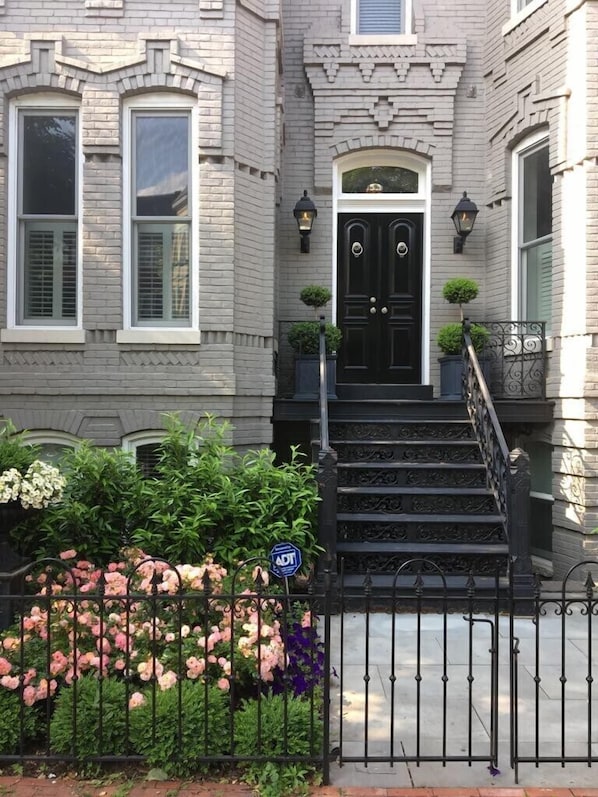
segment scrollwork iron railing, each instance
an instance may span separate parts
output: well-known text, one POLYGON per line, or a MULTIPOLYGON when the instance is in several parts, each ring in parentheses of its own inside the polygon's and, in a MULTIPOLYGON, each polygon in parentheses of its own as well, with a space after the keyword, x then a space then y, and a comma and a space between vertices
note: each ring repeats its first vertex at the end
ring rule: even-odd
POLYGON ((511 489, 510 455, 490 394, 487 384, 470 336, 470 323, 467 319, 463 322, 464 342, 463 351, 464 365, 463 380, 466 405, 481 451, 482 458, 487 472, 490 487, 495 497, 500 512, 504 519, 505 533, 508 539, 509 533, 509 497, 511 489))
POLYGON ((546 399, 546 339, 545 322, 535 321, 475 321, 487 328, 490 334, 489 339, 484 348, 484 357, 489 363, 485 371, 491 395, 496 399, 546 399))

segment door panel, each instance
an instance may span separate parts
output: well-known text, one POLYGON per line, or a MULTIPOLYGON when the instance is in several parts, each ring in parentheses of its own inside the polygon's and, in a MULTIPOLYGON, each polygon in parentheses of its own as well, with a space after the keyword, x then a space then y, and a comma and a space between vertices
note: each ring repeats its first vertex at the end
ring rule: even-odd
POLYGON ((421 303, 423 214, 338 214, 338 294, 337 321, 344 334, 338 357, 338 380, 342 382, 414 384, 421 382, 421 303))

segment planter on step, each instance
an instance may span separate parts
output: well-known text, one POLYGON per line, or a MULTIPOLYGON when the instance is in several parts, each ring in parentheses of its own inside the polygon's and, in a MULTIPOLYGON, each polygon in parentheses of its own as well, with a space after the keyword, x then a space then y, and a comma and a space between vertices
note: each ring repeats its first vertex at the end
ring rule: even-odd
MULTIPOLYGON (((295 388, 294 399, 313 400, 319 397, 319 355, 297 355, 295 361, 295 388)), ((336 355, 329 355, 327 358, 327 394, 329 399, 336 399, 336 355)))
MULTIPOLYGON (((463 358, 460 353, 459 355, 445 355, 439 359, 440 369, 440 398, 450 400, 461 400, 463 397, 463 375, 464 367, 463 358)), ((481 368, 487 383, 489 385, 491 372, 491 359, 486 357, 479 360, 481 368)))

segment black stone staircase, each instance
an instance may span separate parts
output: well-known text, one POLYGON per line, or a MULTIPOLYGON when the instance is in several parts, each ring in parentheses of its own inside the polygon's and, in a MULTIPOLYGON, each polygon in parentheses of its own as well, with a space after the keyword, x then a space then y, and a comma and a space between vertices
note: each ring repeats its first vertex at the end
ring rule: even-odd
MULTIPOLYGON (((486 473, 464 403, 435 401, 394 401, 382 399, 365 401, 339 401, 330 403, 330 441, 338 456, 337 521, 337 555, 342 567, 345 586, 359 585, 368 573, 374 586, 391 586, 396 570, 408 561, 424 559, 436 565, 455 586, 462 587, 472 574, 476 580, 492 581, 497 571, 506 573, 509 552, 504 520, 487 485, 486 473)), ((429 565, 430 577, 434 577, 435 565, 429 565)))

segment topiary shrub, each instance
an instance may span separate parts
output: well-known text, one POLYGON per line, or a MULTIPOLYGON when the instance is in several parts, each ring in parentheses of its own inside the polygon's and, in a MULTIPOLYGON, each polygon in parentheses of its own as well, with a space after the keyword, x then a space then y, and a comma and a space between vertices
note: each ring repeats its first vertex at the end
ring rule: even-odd
MULTIPOLYGON (((461 354, 463 343, 463 333, 462 324, 458 322, 455 322, 444 325, 439 331, 437 335, 437 343, 444 355, 457 355, 461 354)), ((472 324, 470 328, 470 334, 475 351, 479 354, 483 349, 489 338, 489 332, 486 327, 478 324, 472 324)))
POLYGON ((326 305, 332 297, 331 291, 326 287, 318 285, 309 285, 304 287, 300 293, 300 300, 306 305, 317 309, 326 305))
POLYGON ((477 297, 479 288, 477 282, 473 279, 462 277, 457 277, 447 281, 442 289, 443 296, 449 303, 462 305, 468 303, 477 297))
MULTIPOLYGON (((288 334, 288 340, 293 350, 300 354, 307 354, 309 355, 318 354, 319 350, 319 345, 320 323, 316 321, 306 321, 294 324, 291 328, 288 334)), ((325 327, 326 354, 330 354, 334 352, 339 348, 342 338, 342 333, 339 328, 331 324, 327 323, 325 327)))

